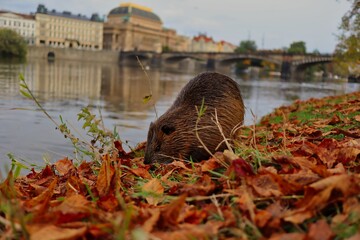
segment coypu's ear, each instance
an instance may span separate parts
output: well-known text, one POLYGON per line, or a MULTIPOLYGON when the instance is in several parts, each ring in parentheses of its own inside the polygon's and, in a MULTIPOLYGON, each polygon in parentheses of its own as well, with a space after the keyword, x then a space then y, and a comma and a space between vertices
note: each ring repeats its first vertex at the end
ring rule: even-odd
POLYGON ((175 130, 175 126, 169 125, 170 124, 166 124, 161 127, 161 131, 167 135, 168 135, 174 132, 175 130))

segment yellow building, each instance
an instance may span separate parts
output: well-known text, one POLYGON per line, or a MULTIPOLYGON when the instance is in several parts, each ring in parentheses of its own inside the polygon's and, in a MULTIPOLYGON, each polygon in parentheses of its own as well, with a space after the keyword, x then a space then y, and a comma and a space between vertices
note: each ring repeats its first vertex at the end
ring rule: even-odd
POLYGON ((57 47, 84 49, 102 49, 103 43, 103 24, 97 15, 93 15, 90 19, 85 16, 78 14, 79 15, 74 15, 66 11, 62 12, 58 12, 54 10, 48 11, 46 7, 40 4, 35 15, 36 23, 36 45, 43 45, 57 47))
POLYGON ((189 47, 190 41, 187 37, 177 35, 176 31, 172 29, 165 29, 161 20, 150 8, 131 3, 124 3, 110 11, 107 17, 107 21, 104 25, 104 41, 103 45, 105 49, 124 51, 151 51, 160 52, 164 50, 179 51, 188 51, 189 47))

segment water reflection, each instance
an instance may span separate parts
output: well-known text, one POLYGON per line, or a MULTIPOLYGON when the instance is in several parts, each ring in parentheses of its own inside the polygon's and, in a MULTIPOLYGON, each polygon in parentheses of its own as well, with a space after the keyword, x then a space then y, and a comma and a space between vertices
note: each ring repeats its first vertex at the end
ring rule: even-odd
MULTIPOLYGON (((51 159, 55 160, 67 155, 72 155, 72 148, 70 144, 61 134, 54 130, 54 126, 40 111, 34 111, 35 105, 32 101, 22 98, 19 94, 19 84, 18 77, 19 73, 23 73, 26 81, 52 117, 58 119, 59 115, 78 131, 82 126, 77 121, 77 114, 83 106, 91 106, 95 114, 100 107, 106 127, 111 129, 116 125, 122 140, 128 140, 131 146, 146 139, 147 131, 150 122, 156 118, 153 104, 155 103, 158 114, 163 114, 171 104, 180 90, 197 72, 173 71, 150 69, 148 78, 140 67, 136 68, 120 67, 116 64, 107 64, 90 62, 56 61, 52 63, 40 60, 32 60, 25 64, 0 64, 0 162, 0 166, 9 161, 5 154, 11 152, 32 162, 41 160, 44 153, 49 154, 51 159), (142 99, 153 92, 152 102, 145 104, 142 99)), ((286 82, 275 78, 261 79, 251 79, 241 76, 232 76, 240 84, 246 108, 246 125, 253 122, 253 113, 259 118, 281 105, 288 104, 295 99, 304 99, 342 94, 348 92, 360 90, 359 84, 342 82, 286 82)))

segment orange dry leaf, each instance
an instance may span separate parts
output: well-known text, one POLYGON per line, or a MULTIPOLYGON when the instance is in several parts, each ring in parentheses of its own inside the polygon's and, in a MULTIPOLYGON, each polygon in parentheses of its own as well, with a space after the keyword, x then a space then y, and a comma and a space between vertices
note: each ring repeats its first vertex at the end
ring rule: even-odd
POLYGON ((295 223, 300 223, 309 218, 313 216, 316 212, 321 210, 331 202, 341 199, 345 197, 350 197, 359 194, 360 190, 360 176, 356 175, 336 175, 324 179, 319 181, 312 184, 306 188, 305 193, 304 199, 299 201, 297 205, 298 208, 287 212, 285 219, 287 221, 295 223), (331 194, 335 192, 338 194, 331 194))
POLYGON ((152 179, 143 185, 142 190, 143 191, 150 196, 145 197, 145 198, 149 204, 153 205, 157 205, 161 200, 163 196, 164 190, 164 189, 159 179, 155 178, 152 179))
POLYGON ((152 176, 151 175, 146 168, 144 168, 138 167, 140 168, 130 169, 130 170, 132 173, 139 177, 146 179, 152 179, 152 176))
POLYGON ((224 224, 221 222, 208 222, 205 224, 201 224, 196 226, 195 228, 193 224, 183 224, 179 225, 177 230, 170 232, 164 232, 166 231, 158 232, 154 232, 153 235, 158 238, 161 239, 177 239, 182 240, 182 239, 186 240, 197 239, 210 239, 214 237, 215 237, 218 232, 219 228, 224 224))
POLYGON ((47 189, 39 195, 35 197, 25 201, 23 204, 24 208, 29 211, 39 211, 39 213, 41 213, 47 209, 45 208, 47 208, 52 196, 53 196, 54 190, 58 182, 58 179, 56 178, 55 177, 47 189))
POLYGON ((317 240, 328 240, 333 239, 334 234, 331 229, 329 225, 327 224, 326 220, 322 219, 314 223, 310 224, 309 231, 306 237, 306 239, 317 240))
POLYGON ((159 227, 163 228, 167 228, 174 229, 178 224, 178 220, 180 213, 183 208, 185 204, 186 196, 186 194, 183 194, 169 204, 164 206, 161 210, 160 218, 158 223, 159 227))
POLYGON ((65 159, 58 160, 58 161, 54 163, 55 168, 58 172, 60 176, 63 176, 67 174, 71 171, 74 172, 75 170, 75 168, 72 162, 67 158, 63 158, 65 159))
POLYGON ((55 240, 72 240, 80 238, 84 235, 86 231, 86 227, 76 228, 64 228, 58 227, 54 225, 35 225, 31 226, 28 226, 27 229, 29 233, 30 236, 30 240, 50 240, 48 239, 55 240))
POLYGON ((151 209, 150 208, 146 210, 149 212, 150 216, 143 224, 142 227, 145 231, 149 233, 152 232, 153 228, 155 227, 157 222, 158 222, 160 215, 160 210, 159 208, 151 209))
POLYGON ((103 159, 99 174, 98 175, 96 184, 96 188, 99 194, 99 196, 104 196, 108 194, 110 190, 111 186, 111 181, 114 175, 115 171, 114 167, 111 164, 110 157, 109 155, 105 155, 103 158, 103 159))
POLYGON ((97 200, 97 205, 102 209, 108 212, 113 212, 118 208, 119 204, 118 200, 113 193, 111 193, 105 196, 100 197, 98 201, 97 200))

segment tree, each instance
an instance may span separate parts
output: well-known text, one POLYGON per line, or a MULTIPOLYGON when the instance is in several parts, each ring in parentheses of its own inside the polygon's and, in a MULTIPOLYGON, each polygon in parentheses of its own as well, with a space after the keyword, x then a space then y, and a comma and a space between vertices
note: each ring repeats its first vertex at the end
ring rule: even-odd
POLYGON ((9 57, 13 57, 24 58, 26 57, 27 49, 27 45, 25 41, 19 34, 12 30, 8 29, 0 29, 0 56, 9 57))
POLYGON ((244 40, 246 41, 241 41, 239 47, 238 46, 235 50, 236 53, 249 53, 254 52, 258 49, 257 48, 255 41, 251 40, 244 40))
POLYGON ((341 25, 339 26, 340 33, 338 36, 338 43, 335 50, 335 58, 340 68, 345 69, 345 73, 346 72, 351 75, 355 75, 360 78, 360 0, 347 0, 352 2, 352 6, 350 10, 343 16, 341 25))
POLYGON ((294 42, 290 44, 290 46, 287 51, 289 52, 287 53, 294 54, 306 54, 306 46, 305 42, 301 41, 296 41, 298 42, 294 42))

